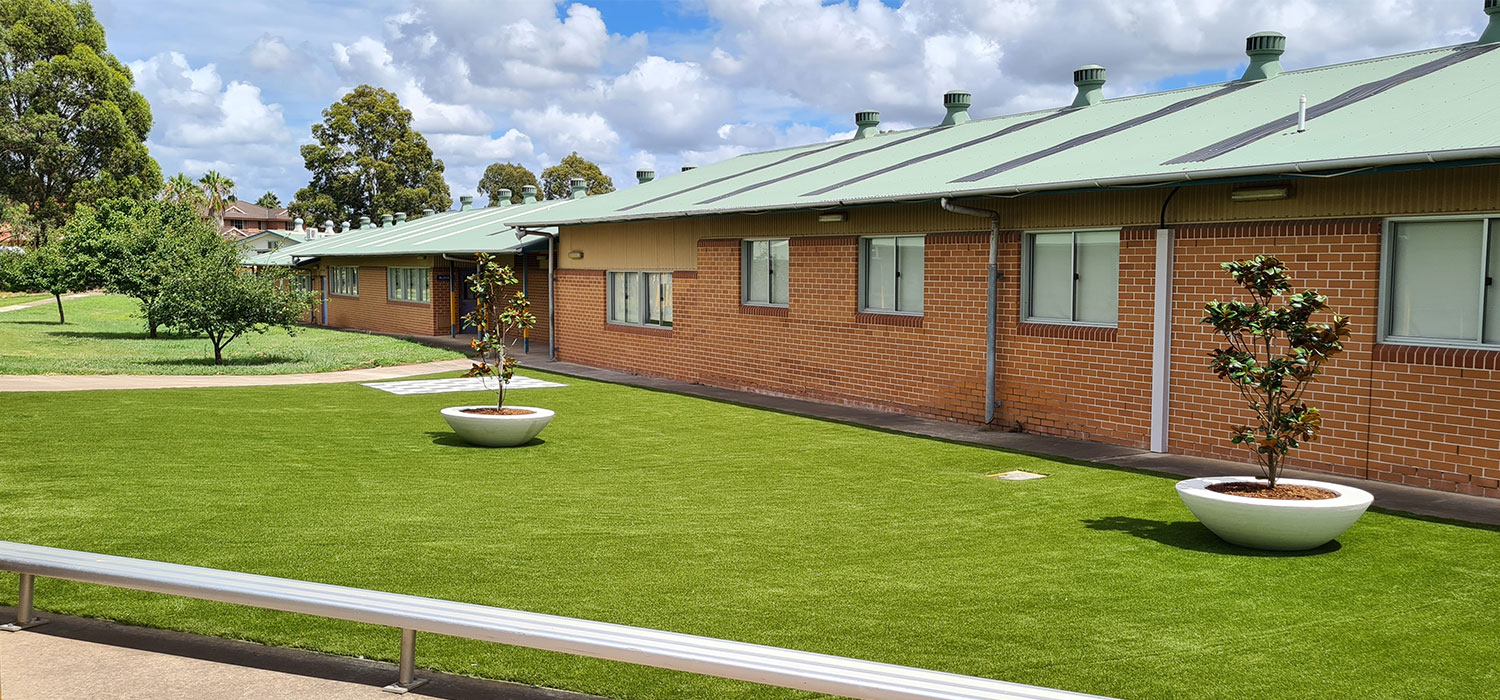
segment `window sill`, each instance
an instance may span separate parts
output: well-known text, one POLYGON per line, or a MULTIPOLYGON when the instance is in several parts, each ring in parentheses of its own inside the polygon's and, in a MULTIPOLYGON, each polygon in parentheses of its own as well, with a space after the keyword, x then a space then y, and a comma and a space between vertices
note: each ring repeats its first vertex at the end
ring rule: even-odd
POLYGON ((673 333, 673 327, 669 327, 623 324, 614 322, 606 321, 604 325, 605 330, 608 331, 639 335, 658 336, 671 336, 673 333))
POLYGON ((738 309, 741 314, 777 317, 789 317, 789 306, 783 305, 741 304, 738 309))
POLYGON ((861 311, 856 313, 855 322, 890 326, 919 328, 923 327, 924 316, 915 314, 892 313, 861 311))
POLYGON ((1500 348, 1478 347, 1459 348, 1389 343, 1375 345, 1373 356, 1374 361, 1383 362, 1473 369, 1500 370, 1500 348))
POLYGON ((359 298, 357 294, 343 294, 335 292, 328 292, 329 296, 334 297, 339 297, 344 298, 355 299, 359 298))
POLYGON ((392 299, 387 298, 388 303, 405 305, 423 307, 431 307, 431 301, 416 301, 392 299))
POLYGON ((1022 322, 1018 328, 1018 334, 1023 336, 1108 342, 1116 342, 1118 337, 1118 327, 1054 323, 1022 322))

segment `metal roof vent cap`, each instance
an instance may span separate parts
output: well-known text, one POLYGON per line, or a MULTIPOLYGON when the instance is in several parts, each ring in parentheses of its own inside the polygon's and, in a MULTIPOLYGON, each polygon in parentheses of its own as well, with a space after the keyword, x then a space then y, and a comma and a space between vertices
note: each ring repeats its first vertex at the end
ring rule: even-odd
POLYGON ((571 199, 580 199, 586 196, 587 185, 584 178, 576 177, 570 179, 571 199))
POLYGON ((1476 43, 1480 45, 1500 42, 1500 0, 1485 0, 1484 6, 1484 10, 1489 17, 1489 23, 1486 29, 1476 43))
POLYGON ((1099 103, 1104 100, 1102 89, 1107 80, 1106 69, 1102 66, 1090 64, 1079 68, 1073 72, 1073 81, 1078 90, 1076 97, 1071 107, 1078 108, 1091 106, 1099 103))
POLYGON ((460 203, 460 211, 463 211, 472 209, 473 197, 472 195, 463 195, 459 197, 460 203))
POLYGON ((500 188, 493 194, 496 201, 496 205, 501 208, 507 207, 512 205, 513 192, 508 188, 500 188))
POLYGON ((636 176, 639 184, 644 184, 653 181, 655 177, 655 171, 651 169, 641 169, 636 171, 636 176))
POLYGON ((381 218, 381 227, 386 227, 391 226, 394 220, 394 216, 391 214, 383 214, 381 218))
POLYGON ((423 209, 423 216, 429 216, 435 214, 435 210, 429 207, 423 209))
POLYGON ((536 202, 537 187, 533 185, 524 185, 522 188, 522 195, 523 199, 522 204, 527 204, 536 202))
POLYGON ((363 215, 359 217, 359 228, 363 229, 372 228, 371 217, 363 215))
POLYGON ((407 221, 407 214, 404 212, 399 212, 395 214, 394 222, 398 225, 407 221))
POLYGON ((1283 73, 1279 60, 1286 48, 1286 36, 1276 32, 1260 32, 1250 35, 1246 40, 1246 53, 1250 60, 1241 82, 1247 82, 1271 79, 1283 73))
POLYGON ((878 126, 880 122, 880 115, 879 111, 868 110, 855 113, 855 122, 857 130, 853 138, 858 139, 866 138, 878 134, 878 126))
POLYGON ((947 112, 940 126, 950 126, 964 123, 970 120, 968 109, 971 103, 971 94, 964 91, 956 90, 945 93, 943 97, 943 105, 947 112))

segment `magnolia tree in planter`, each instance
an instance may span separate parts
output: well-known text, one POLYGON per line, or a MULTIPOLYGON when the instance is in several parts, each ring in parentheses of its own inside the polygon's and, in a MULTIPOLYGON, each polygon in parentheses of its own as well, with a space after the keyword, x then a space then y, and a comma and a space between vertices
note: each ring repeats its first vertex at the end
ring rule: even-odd
POLYGON ((1226 344, 1211 352, 1213 372, 1236 388, 1255 415, 1255 424, 1234 426, 1230 442, 1251 448, 1262 471, 1261 477, 1212 477, 1179 482, 1177 492, 1197 518, 1218 535, 1233 543, 1262 549, 1295 550, 1317 548, 1346 531, 1374 499, 1364 490, 1330 483, 1281 478, 1285 460, 1302 442, 1315 440, 1322 425, 1319 411, 1306 403, 1305 393, 1326 362, 1343 351, 1342 341, 1350 335, 1348 318, 1334 314, 1330 323, 1313 323, 1314 316, 1328 310, 1328 298, 1311 289, 1293 294, 1288 270, 1276 257, 1261 256, 1221 265, 1248 294, 1248 301, 1208 302, 1201 322, 1212 327, 1226 344))
POLYGON ((463 377, 478 377, 487 384, 492 378, 497 396, 494 406, 466 406, 445 408, 440 413, 459 436, 469 443, 484 446, 516 446, 530 441, 548 424, 555 414, 549 409, 504 405, 505 389, 514 376, 516 359, 506 351, 513 334, 523 334, 537 323, 525 294, 514 290, 518 280, 510 268, 499 264, 488 252, 477 255, 476 270, 469 282, 476 304, 474 311, 464 317, 464 321, 475 329, 476 336, 471 345, 476 354, 475 363, 463 377))

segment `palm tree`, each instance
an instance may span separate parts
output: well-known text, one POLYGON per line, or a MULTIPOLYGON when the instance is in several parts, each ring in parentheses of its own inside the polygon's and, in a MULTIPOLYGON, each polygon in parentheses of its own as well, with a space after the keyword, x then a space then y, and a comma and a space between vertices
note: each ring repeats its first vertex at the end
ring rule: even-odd
POLYGON ((214 170, 209 170, 199 181, 207 201, 209 213, 216 220, 219 230, 223 231, 224 225, 223 214, 227 207, 227 203, 232 200, 232 195, 235 185, 234 181, 214 170))
POLYGON ((203 192, 190 176, 180 172, 167 180, 164 186, 162 196, 163 201, 175 204, 186 204, 202 206, 205 202, 203 192))

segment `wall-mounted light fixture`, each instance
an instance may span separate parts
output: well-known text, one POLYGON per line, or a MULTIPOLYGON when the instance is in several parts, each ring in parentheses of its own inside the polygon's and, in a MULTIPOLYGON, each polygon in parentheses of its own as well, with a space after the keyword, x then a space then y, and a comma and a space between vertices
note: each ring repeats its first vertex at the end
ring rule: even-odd
POLYGON ((583 259, 584 255, 583 251, 579 250, 573 250, 568 253, 568 257, 571 259, 583 259))
POLYGON ((848 215, 844 212, 837 212, 833 213, 818 214, 818 222, 823 223, 833 223, 844 222, 848 220, 848 215))
POLYGON ((1246 187, 1232 190, 1230 195, 1231 201, 1242 202, 1269 201, 1287 199, 1291 194, 1291 188, 1287 185, 1276 185, 1274 186, 1246 187))

